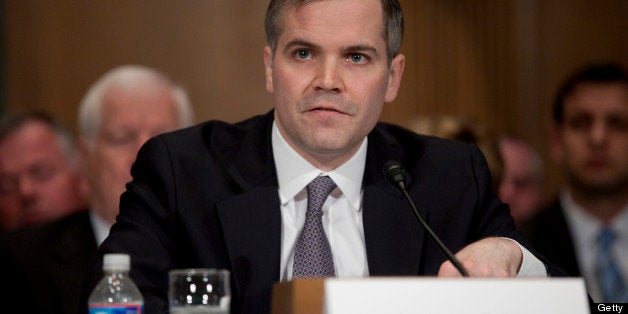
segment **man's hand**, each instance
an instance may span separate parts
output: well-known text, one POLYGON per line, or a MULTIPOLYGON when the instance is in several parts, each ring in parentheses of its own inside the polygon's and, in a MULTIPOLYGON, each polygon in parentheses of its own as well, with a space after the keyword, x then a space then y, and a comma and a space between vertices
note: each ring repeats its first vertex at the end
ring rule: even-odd
MULTIPOLYGON (((512 277, 516 276, 522 263, 523 255, 518 245, 512 240, 501 238, 492 237, 480 240, 470 244, 454 255, 460 260, 460 261, 471 277, 512 277)), ((446 261, 440 266, 438 277, 461 277, 461 275, 450 261, 446 261)))

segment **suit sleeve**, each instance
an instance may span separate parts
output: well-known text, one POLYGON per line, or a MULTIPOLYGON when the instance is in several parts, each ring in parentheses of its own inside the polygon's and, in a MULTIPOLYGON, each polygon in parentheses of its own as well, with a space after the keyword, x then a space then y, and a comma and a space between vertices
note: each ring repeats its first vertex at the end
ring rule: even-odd
POLYGON ((548 275, 553 276, 566 276, 565 272, 551 263, 544 257, 538 253, 525 237, 518 231, 507 205, 500 201, 492 187, 492 180, 489 169, 484 157, 480 151, 475 145, 471 145, 471 156, 474 172, 478 186, 480 205, 478 212, 481 213, 478 217, 478 239, 489 236, 500 236, 509 238, 516 241, 544 263, 548 275))

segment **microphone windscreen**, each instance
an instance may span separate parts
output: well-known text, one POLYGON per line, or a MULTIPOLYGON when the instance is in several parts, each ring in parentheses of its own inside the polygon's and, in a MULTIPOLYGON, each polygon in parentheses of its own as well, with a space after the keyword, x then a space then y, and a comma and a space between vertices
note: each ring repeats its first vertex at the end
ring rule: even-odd
POLYGON ((399 187, 400 182, 405 186, 405 172, 403 168, 399 162, 394 160, 391 160, 386 163, 383 168, 384 174, 389 183, 395 186, 395 187, 399 187))

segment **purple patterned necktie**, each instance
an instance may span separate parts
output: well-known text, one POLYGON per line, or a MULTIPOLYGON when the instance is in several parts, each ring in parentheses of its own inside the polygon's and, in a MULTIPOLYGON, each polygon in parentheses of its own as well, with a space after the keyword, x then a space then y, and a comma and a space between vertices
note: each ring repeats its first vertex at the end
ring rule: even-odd
POLYGON ((335 275, 332 252, 322 224, 322 207, 325 201, 331 192, 336 186, 332 179, 327 176, 315 178, 307 187, 308 201, 305 223, 301 234, 297 240, 295 248, 293 271, 293 279, 304 278, 330 277, 335 275))

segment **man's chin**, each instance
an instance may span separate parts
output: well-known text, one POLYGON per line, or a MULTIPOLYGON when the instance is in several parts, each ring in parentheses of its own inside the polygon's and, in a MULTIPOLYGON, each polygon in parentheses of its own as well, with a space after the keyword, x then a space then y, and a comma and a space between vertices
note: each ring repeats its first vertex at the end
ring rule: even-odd
POLYGON ((603 177, 599 176, 593 176, 595 177, 581 178, 576 182, 576 186, 581 190, 590 195, 596 195, 600 197, 606 195, 610 196, 615 195, 619 193, 624 193, 628 188, 628 180, 620 180, 616 178, 603 177))

